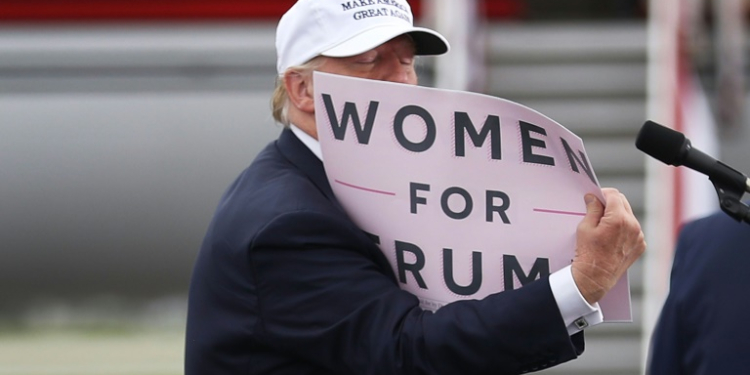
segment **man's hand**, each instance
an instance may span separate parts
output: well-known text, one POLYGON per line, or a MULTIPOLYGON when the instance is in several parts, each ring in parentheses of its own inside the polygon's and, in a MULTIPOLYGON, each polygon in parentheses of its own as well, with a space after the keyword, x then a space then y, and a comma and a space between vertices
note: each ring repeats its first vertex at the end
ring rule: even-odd
POLYGON ((593 194, 587 194, 585 198, 587 209, 587 214, 577 228, 577 245, 576 254, 572 264, 572 271, 573 277, 583 297, 590 303, 598 302, 616 283, 620 278, 645 250, 646 246, 643 233, 639 223, 633 214, 632 209, 625 196, 615 189, 605 187, 602 191, 606 202, 606 208, 593 194))

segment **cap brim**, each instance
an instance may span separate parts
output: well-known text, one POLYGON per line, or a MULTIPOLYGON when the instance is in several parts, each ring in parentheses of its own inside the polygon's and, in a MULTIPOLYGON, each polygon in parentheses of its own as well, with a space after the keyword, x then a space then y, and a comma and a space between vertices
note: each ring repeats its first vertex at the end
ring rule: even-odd
POLYGON ((347 57, 357 55, 373 49, 386 42, 398 36, 406 34, 410 35, 413 39, 415 43, 417 55, 439 55, 448 52, 450 48, 449 44, 443 36, 433 30, 417 27, 398 27, 391 25, 377 27, 366 30, 321 53, 321 55, 331 57, 347 57))

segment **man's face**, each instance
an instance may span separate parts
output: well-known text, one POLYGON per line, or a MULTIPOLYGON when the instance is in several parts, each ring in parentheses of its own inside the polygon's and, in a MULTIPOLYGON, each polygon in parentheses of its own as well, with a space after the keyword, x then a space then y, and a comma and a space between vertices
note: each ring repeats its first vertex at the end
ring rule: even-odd
POLYGON ((324 63, 318 70, 324 72, 361 78, 417 85, 417 76, 414 68, 415 52, 415 45, 409 36, 401 35, 371 50, 355 56, 340 58, 326 58, 324 63))

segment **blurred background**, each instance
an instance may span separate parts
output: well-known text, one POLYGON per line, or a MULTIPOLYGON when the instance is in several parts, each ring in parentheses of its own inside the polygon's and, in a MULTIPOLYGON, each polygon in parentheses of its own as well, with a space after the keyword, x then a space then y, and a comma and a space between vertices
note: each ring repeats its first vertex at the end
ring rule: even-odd
MULTIPOLYGON (((0 0, 0 375, 83 374, 173 375, 182 373, 186 296, 193 261, 220 194, 258 151, 281 131, 270 116, 269 98, 275 82, 274 30, 276 21, 294 1, 270 0, 0 0)), ((589 330, 586 352, 582 358, 543 373, 617 375, 641 374, 653 323, 665 296, 675 231, 684 220, 717 208, 715 193, 707 178, 654 163, 634 148, 635 136, 646 118, 685 132, 695 146, 745 173, 750 172, 750 131, 744 108, 746 104, 747 5, 744 0, 565 0, 410 0, 419 24, 434 27, 448 37, 454 49, 448 56, 419 60, 420 83, 431 86, 481 92, 518 102, 544 113, 581 136, 602 185, 617 187, 628 196, 648 236, 649 252, 631 271, 634 323, 600 325, 589 330)))

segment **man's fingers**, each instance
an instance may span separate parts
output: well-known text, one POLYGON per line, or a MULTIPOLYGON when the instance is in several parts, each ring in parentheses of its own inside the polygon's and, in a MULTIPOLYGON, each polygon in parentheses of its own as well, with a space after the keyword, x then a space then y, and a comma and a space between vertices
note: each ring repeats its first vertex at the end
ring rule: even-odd
POLYGON ((634 215, 633 209, 632 208, 628 200, 624 194, 620 194, 621 198, 622 201, 625 208, 630 215, 634 215))
POLYGON ((617 217, 623 214, 626 209, 623 201, 624 199, 623 195, 616 189, 612 188, 606 188, 602 190, 605 200, 605 206, 606 206, 604 215, 608 217, 617 217))

